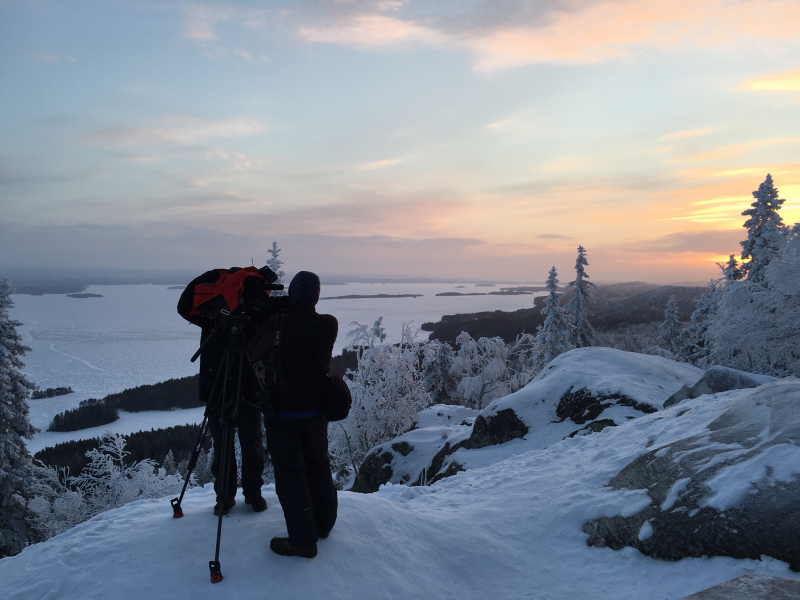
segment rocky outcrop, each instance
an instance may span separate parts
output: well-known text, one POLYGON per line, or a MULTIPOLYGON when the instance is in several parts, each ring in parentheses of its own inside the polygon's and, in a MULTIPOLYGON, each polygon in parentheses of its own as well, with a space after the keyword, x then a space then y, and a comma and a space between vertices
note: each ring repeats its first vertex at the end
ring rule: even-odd
POLYGON ((502 444, 515 439, 524 437, 529 431, 528 427, 516 414, 511 408, 498 411, 495 415, 480 415, 476 418, 471 435, 468 441, 464 443, 464 448, 475 449, 498 444, 502 444))
POLYGON ((800 513, 797 509, 800 489, 800 420, 797 402, 797 382, 789 380, 766 385, 736 397, 729 408, 710 424, 706 434, 692 436, 652 450, 637 458, 620 471, 609 483, 612 488, 645 489, 653 502, 636 515, 604 517, 585 523, 582 530, 589 535, 587 545, 619 549, 628 545, 651 557, 669 560, 703 556, 725 556, 756 559, 765 554, 787 562, 793 570, 800 571, 800 513))
POLYGON ((686 399, 692 399, 707 394, 712 394, 732 390, 753 388, 776 380, 776 378, 764 375, 753 374, 721 366, 711 366, 704 374, 701 379, 691 386, 685 385, 664 402, 664 408, 672 406, 686 399))
POLYGON ((800 580, 754 574, 747 574, 683 598, 680 600, 797 600, 800 596, 800 580))
POLYGON ((371 493, 376 491, 384 484, 391 480, 393 473, 391 465, 393 458, 393 454, 379 447, 376 451, 372 451, 366 456, 359 469, 357 476, 351 489, 351 491, 362 493, 371 493))
POLYGON ((560 421, 569 419, 577 424, 581 424, 597 419, 604 410, 615 404, 627 406, 646 414, 656 412, 656 408, 649 404, 641 403, 634 400, 621 393, 617 394, 610 394, 594 393, 584 388, 573 391, 571 388, 562 395, 556 408, 556 414, 560 421))

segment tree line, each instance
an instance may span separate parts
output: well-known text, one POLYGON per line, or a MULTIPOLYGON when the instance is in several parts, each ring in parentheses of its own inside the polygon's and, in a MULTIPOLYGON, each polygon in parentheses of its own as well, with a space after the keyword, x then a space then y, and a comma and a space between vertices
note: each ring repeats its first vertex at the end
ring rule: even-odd
POLYGON ((74 431, 106 424, 117 421, 119 409, 129 412, 191 408, 203 406, 199 398, 199 374, 187 377, 172 379, 155 384, 144 385, 111 394, 101 399, 88 399, 80 402, 77 408, 65 411, 55 416, 48 427, 48 431, 74 431))

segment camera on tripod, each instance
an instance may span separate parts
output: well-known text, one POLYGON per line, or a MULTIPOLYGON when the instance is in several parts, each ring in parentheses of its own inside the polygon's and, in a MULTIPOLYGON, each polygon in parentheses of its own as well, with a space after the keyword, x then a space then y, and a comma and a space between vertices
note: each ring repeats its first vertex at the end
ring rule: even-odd
POLYGON ((180 296, 177 309, 183 318, 201 328, 201 345, 192 358, 192 362, 202 355, 200 374, 200 395, 207 404, 202 425, 188 467, 188 473, 180 496, 171 500, 174 518, 183 517, 181 505, 189 478, 205 439, 210 421, 219 422, 222 427, 221 439, 215 438, 215 456, 219 452, 220 473, 217 487, 218 525, 215 559, 209 562, 212 584, 222 580, 219 559, 221 529, 230 477, 236 477, 235 468, 232 474, 228 467, 234 449, 233 438, 241 408, 249 415, 248 427, 252 422, 252 407, 270 417, 274 412, 269 394, 247 351, 248 341, 270 317, 288 309, 288 296, 270 296, 270 292, 284 289, 283 285, 275 283, 279 277, 266 266, 259 269, 254 267, 219 269, 206 272, 192 281, 180 296))

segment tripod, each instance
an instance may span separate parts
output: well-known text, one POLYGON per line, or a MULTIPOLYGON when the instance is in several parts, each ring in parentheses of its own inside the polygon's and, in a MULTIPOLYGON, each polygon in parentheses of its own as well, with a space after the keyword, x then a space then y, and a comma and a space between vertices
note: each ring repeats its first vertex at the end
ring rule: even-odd
POLYGON ((242 378, 246 361, 250 366, 250 361, 245 351, 245 327, 251 318, 244 316, 228 316, 224 323, 216 328, 202 344, 191 360, 193 363, 215 336, 225 336, 225 345, 208 401, 208 407, 189 463, 186 479, 180 496, 171 500, 174 518, 179 518, 183 516, 181 505, 192 472, 195 467, 209 427, 209 413, 213 413, 211 418, 218 418, 211 407, 219 407, 219 417, 223 426, 220 453, 220 470, 217 485, 218 521, 215 554, 214 560, 209 561, 212 583, 219 583, 223 578, 220 568, 219 558, 224 508, 231 475, 236 476, 235 471, 231 474, 230 463, 233 447, 233 437, 242 401, 242 378), (230 379, 236 373, 236 386, 234 394, 228 394, 230 379), (215 395, 220 386, 221 379, 221 393, 217 398, 215 395))

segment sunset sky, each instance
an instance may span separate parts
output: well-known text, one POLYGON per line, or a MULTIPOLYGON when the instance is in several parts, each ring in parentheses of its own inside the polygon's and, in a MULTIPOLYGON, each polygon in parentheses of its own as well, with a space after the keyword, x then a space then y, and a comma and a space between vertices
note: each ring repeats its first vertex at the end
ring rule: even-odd
POLYGON ((740 251, 742 212, 752 200, 751 194, 770 172, 785 201, 783 220, 800 222, 800 4, 799 0, 425 1, 322 0, 303 2, 194 3, 141 0, 96 1, 0 0, 0 266, 42 266, 206 269, 265 262, 273 239, 278 242, 289 273, 303 268, 326 274, 543 281, 552 264, 568 280, 578 243, 587 248, 593 281, 701 282, 717 275, 714 263, 740 251))

